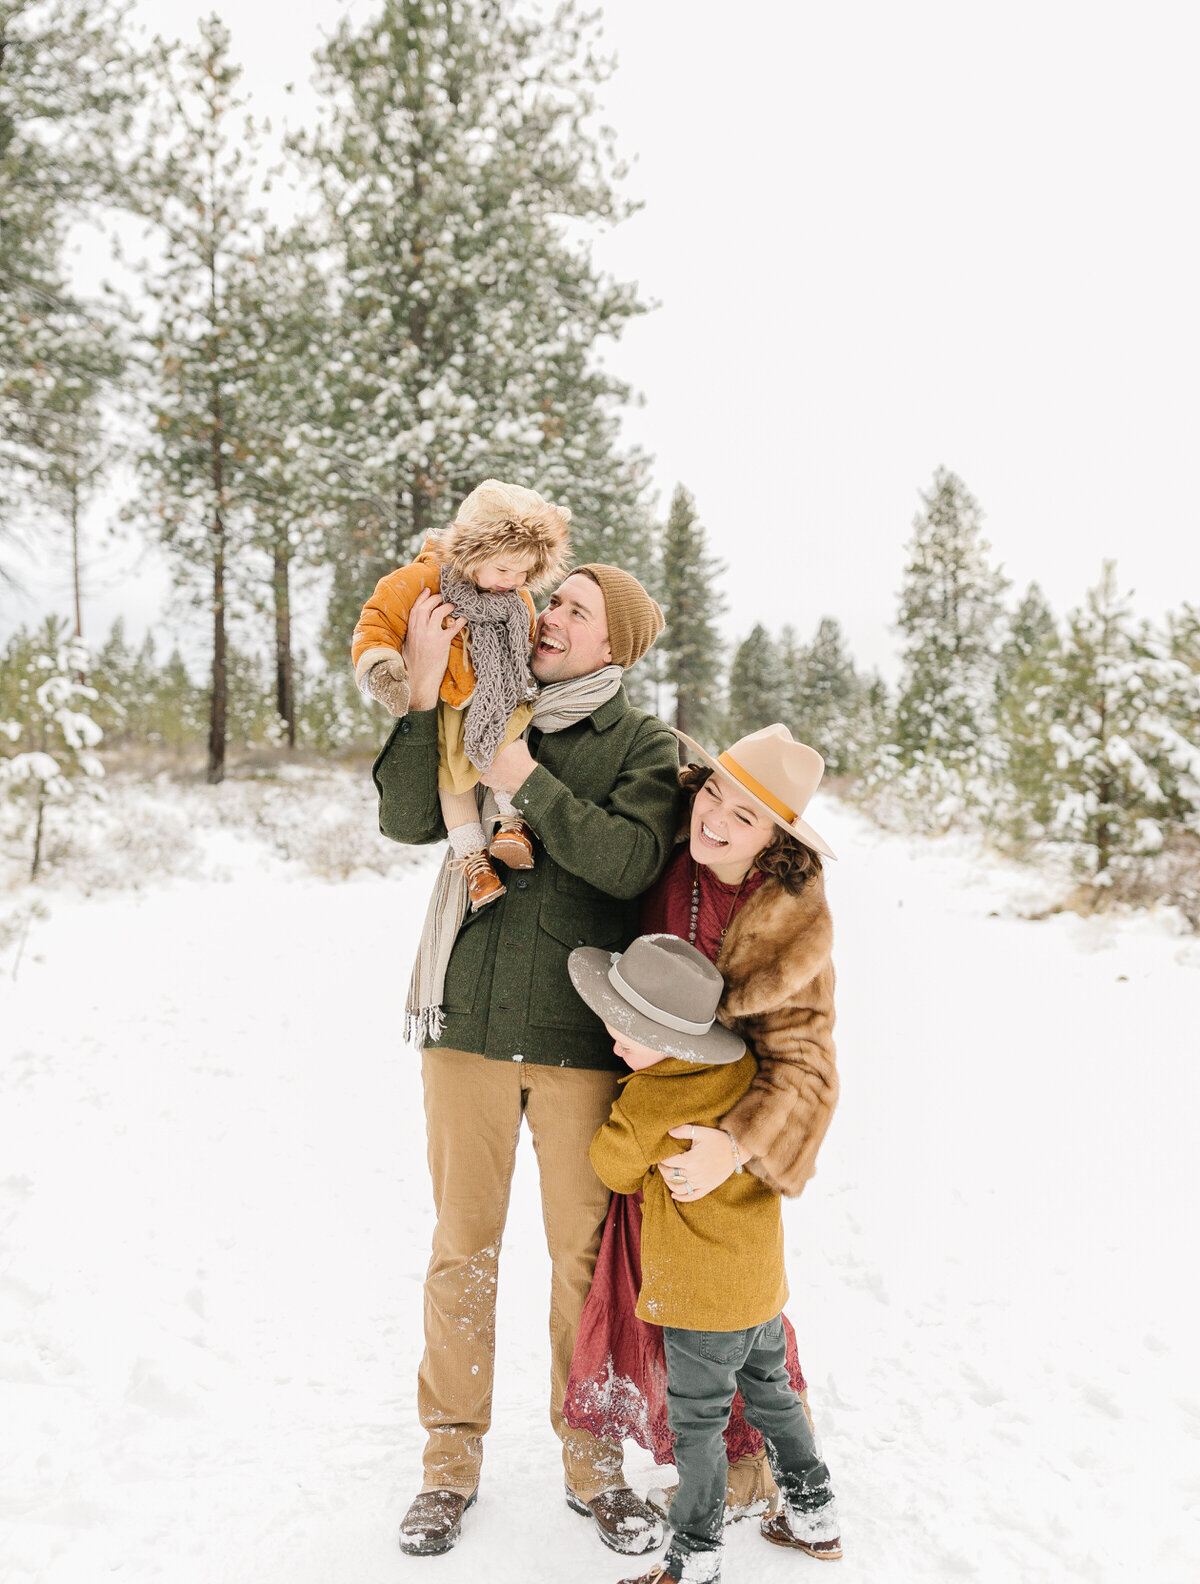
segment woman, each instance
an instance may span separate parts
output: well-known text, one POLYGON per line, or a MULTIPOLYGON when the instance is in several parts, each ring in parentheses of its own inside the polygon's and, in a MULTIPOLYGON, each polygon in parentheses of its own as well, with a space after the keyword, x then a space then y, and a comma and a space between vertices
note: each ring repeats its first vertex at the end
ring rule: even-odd
MULTIPOLYGON (((836 856, 801 815, 824 773, 820 754, 793 739, 785 726, 773 725, 743 738, 715 759, 683 733, 677 733, 697 761, 679 773, 691 803, 682 839, 663 874, 643 899, 641 931, 675 934, 690 940, 717 964, 727 982, 717 1016, 746 1040, 759 1062, 759 1075, 719 1128, 688 1125, 674 1131, 690 1145, 658 1166, 676 1201, 694 1203, 742 1166, 787 1196, 798 1194, 810 1177, 837 1099, 833 1022, 832 925, 824 894, 821 856, 836 856)), ((593 1286, 581 1324, 566 1400, 566 1418, 608 1438, 633 1437, 664 1463, 670 1459, 660 1332, 632 1316, 640 1275, 640 1210, 632 1200, 616 1194, 610 1208, 593 1286)), ((776 1494, 760 1439, 742 1418, 739 1397, 726 1436, 730 1459, 728 1499, 731 1517, 773 1506, 776 1494)), ((791 1543, 786 1518, 777 1513, 763 1520, 764 1535, 779 1544, 791 1543)), ((804 1385, 789 1324, 789 1367, 798 1391, 804 1385)))

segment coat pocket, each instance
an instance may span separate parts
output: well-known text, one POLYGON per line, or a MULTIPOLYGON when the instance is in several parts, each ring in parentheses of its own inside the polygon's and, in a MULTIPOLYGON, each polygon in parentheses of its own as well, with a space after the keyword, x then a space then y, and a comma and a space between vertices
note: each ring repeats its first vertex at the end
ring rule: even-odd
POLYGON ((530 1000, 530 1021, 540 1026, 596 1030, 600 1021, 577 993, 569 977, 568 960, 571 951, 584 946, 615 950, 627 942, 630 931, 623 906, 611 901, 607 907, 583 907, 561 912, 551 906, 544 907, 539 918, 535 947, 534 980, 530 1000))
POLYGON ((477 914, 468 914, 452 949, 446 972, 442 1005, 446 1013, 462 1014, 473 1012, 478 994, 490 995, 492 974, 486 971, 488 943, 494 916, 485 910, 477 914))

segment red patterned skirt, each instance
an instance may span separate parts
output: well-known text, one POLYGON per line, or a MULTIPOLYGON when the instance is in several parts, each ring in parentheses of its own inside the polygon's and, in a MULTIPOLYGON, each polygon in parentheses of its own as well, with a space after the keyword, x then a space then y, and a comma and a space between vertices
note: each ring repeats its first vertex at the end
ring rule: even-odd
MULTIPOLYGON (((657 1464, 673 1464, 673 1433, 668 1426, 666 1369, 662 1328, 639 1319, 635 1312, 641 1285, 641 1191, 634 1195, 613 1194, 605 1225, 593 1280, 579 1328, 564 1405, 565 1418, 571 1426, 585 1429, 604 1441, 633 1440, 652 1454, 657 1464)), ((729 1463, 762 1452, 762 1436, 746 1422, 741 1392, 735 1396, 725 1438, 729 1463)), ((785 1314, 786 1360, 792 1387, 799 1393, 805 1389, 794 1331, 785 1314)))

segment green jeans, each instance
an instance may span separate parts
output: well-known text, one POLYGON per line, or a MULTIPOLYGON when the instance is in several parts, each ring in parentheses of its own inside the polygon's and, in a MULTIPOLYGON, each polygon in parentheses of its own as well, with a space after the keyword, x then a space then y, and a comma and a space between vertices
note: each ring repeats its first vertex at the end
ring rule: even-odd
POLYGON ((828 1470, 818 1454, 808 1418, 787 1374, 783 1320, 778 1316, 766 1323, 740 1331, 716 1332, 664 1327, 667 1374, 668 1421, 675 1435, 674 1455, 680 1481, 669 1510, 674 1533, 663 1565, 670 1578, 701 1578, 714 1584, 719 1577, 725 1502, 726 1464, 723 1436, 736 1390, 742 1390, 747 1421, 761 1433, 792 1530, 807 1540, 837 1538, 839 1526, 828 1470), (685 1571, 688 1558, 709 1552, 708 1565, 694 1563, 685 1571))

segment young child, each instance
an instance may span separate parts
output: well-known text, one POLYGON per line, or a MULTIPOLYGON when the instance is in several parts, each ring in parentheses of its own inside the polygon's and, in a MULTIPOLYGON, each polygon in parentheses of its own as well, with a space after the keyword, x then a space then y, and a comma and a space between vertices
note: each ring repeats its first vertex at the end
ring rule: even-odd
POLYGON ((784 1506, 766 1536, 823 1560, 841 1556, 838 1517, 827 1468, 818 1456, 807 1416, 789 1380, 781 1312, 787 1296, 780 1197, 739 1165, 725 1183, 693 1204, 674 1199, 655 1164, 680 1149, 668 1130, 689 1121, 713 1127, 749 1087, 757 1066, 740 1037, 714 1021, 724 979, 696 947, 672 935, 647 935, 635 940, 622 956, 591 947, 572 951, 568 965, 575 988, 612 1034, 615 1051, 632 1070, 590 1149, 596 1174, 616 1193, 643 1192, 642 1284, 636 1315, 664 1328, 669 1420, 680 1482, 668 1509, 674 1533, 663 1564, 632 1584, 715 1584, 719 1577, 726 1488, 726 1458, 722 1436, 737 1389, 743 1393, 746 1419, 762 1433, 784 1506))
POLYGON ((502 821, 487 850, 475 788, 500 747, 518 739, 530 719, 533 685, 527 661, 535 617, 531 592, 558 580, 567 557, 570 511, 525 488, 488 479, 468 495, 447 530, 429 536, 416 562, 381 579, 361 614, 353 635, 352 654, 357 685, 397 717, 406 714, 410 696, 402 650, 411 608, 422 590, 429 589, 451 604, 467 626, 454 635, 438 701, 438 786, 442 812, 453 853, 463 865, 473 911, 505 894, 491 858, 517 869, 533 868, 532 836, 506 793, 494 793, 502 821))

